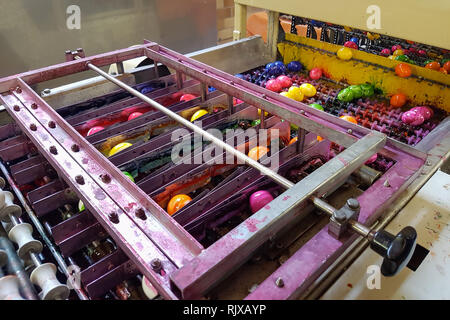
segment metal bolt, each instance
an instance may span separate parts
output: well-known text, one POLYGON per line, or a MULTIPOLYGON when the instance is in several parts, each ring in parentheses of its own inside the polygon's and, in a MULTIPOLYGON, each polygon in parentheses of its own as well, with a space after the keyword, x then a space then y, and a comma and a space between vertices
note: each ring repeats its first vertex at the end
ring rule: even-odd
POLYGON ((353 209, 357 209, 361 206, 360 205, 357 199, 351 198, 347 200, 347 206, 348 204, 349 208, 353 209))
POLYGON ((107 184, 111 182, 111 177, 107 174, 102 174, 100 175, 100 179, 101 179, 103 183, 107 184))
POLYGON ((35 124, 31 124, 30 126, 30 130, 32 131, 36 131, 37 130, 37 126, 35 124))
POLYGON ((305 115, 305 111, 304 110, 300 110, 299 113, 303 115, 304 113, 305 115))
POLYGON ((84 51, 83 48, 79 48, 78 47, 77 52, 79 52, 79 53, 84 51))
POLYGON ((21 92, 22 94, 22 90, 19 86, 16 88, 16 92, 20 94, 21 92))
POLYGON ((202 73, 207 73, 207 70, 205 69, 201 70, 204 72, 202 73))
POLYGON ((284 282, 282 278, 280 277, 278 278, 277 278, 275 282, 276 286, 281 288, 284 287, 284 282))
POLYGON ((159 272, 161 269, 162 265, 160 259, 156 258, 151 261, 151 266, 154 271, 159 272))
POLYGON ((231 86, 232 85, 235 85, 235 82, 234 81, 230 81, 231 86))
POLYGON ((263 99, 267 99, 267 98, 266 94, 263 94, 262 97, 263 99))
POLYGON ((32 109, 35 110, 39 107, 38 106, 36 103, 33 103, 31 106, 32 109))
POLYGON ((352 134, 353 133, 352 129, 348 129, 347 132, 348 134, 352 134))
POLYGON ((136 217, 137 217, 142 220, 146 220, 147 218, 145 212, 143 208, 140 208, 136 209, 135 213, 136 217))
POLYGON ((54 155, 58 154, 57 149, 55 146, 51 146, 49 149, 50 153, 52 153, 54 155))
POLYGON ((181 64, 182 60, 181 58, 180 58, 178 58, 178 62, 180 62, 181 64))
POLYGON ((108 215, 109 220, 113 223, 115 224, 119 223, 119 218, 117 213, 115 212, 110 212, 108 215))
POLYGON ((430 160, 427 160, 425 164, 427 166, 431 166, 431 164, 432 164, 430 160))
POLYGON ((48 124, 49 127, 53 129, 56 128, 56 123, 53 121, 49 121, 48 124))
POLYGON ((78 184, 83 185, 85 184, 84 177, 80 175, 77 175, 75 178, 75 180, 78 184))
POLYGON ((79 152, 80 150, 79 146, 77 144, 73 144, 71 147, 71 150, 74 152, 79 152))
POLYGON ((51 90, 49 89, 44 89, 43 92, 45 94, 50 94, 51 92, 51 90))
POLYGON ((20 107, 17 105, 16 104, 13 108, 13 110, 17 112, 20 111, 20 107))
POLYGON ((390 184, 388 180, 384 180, 386 181, 383 183, 383 186, 388 187, 390 187, 390 184))

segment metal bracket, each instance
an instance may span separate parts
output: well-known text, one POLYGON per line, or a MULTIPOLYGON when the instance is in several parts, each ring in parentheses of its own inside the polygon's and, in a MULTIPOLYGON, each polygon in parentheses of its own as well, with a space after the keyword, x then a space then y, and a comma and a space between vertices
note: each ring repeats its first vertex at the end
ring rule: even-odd
POLYGON ((348 225, 348 220, 353 220, 357 221, 359 217, 360 209, 360 205, 357 199, 350 198, 343 207, 338 210, 334 211, 332 217, 330 218, 330 222, 328 226, 328 233, 337 239, 341 238, 343 234, 347 231, 348 225))
POLYGON ((68 50, 65 53, 65 58, 66 62, 69 62, 75 60, 76 55, 77 56, 81 58, 85 58, 85 53, 83 49, 84 48, 78 48, 78 49, 74 51, 68 50))

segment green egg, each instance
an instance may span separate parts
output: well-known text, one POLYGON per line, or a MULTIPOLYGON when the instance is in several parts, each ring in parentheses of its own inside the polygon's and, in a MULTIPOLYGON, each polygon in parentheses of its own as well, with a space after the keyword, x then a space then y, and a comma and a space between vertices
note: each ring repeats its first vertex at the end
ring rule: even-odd
POLYGON ((80 213, 81 212, 85 210, 85 208, 84 203, 80 200, 78 203, 78 208, 80 213))
POLYGON ((133 177, 129 172, 123 171, 122 173, 126 176, 134 183, 135 181, 133 177))
POLYGON ((310 106, 318 110, 323 111, 324 111, 324 109, 320 104, 314 103, 312 104, 310 104, 310 106))

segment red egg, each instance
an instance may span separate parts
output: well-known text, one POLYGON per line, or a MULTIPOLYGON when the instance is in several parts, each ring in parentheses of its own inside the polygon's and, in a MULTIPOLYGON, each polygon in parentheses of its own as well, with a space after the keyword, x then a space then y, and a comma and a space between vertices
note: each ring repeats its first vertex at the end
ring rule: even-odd
POLYGON ((281 84, 282 88, 287 88, 291 86, 292 85, 292 81, 289 77, 284 75, 281 75, 277 77, 276 80, 281 84))
POLYGON ((424 50, 418 50, 417 53, 421 56, 427 56, 427 52, 424 50))
POLYGON ((390 49, 386 48, 384 49, 379 53, 383 56, 387 56, 386 57, 390 55, 391 55, 391 53, 390 49))
POLYGON ((322 76, 322 70, 319 68, 314 68, 310 71, 309 75, 312 80, 317 80, 321 78, 322 76))
POLYGON ((358 45, 354 42, 352 41, 348 41, 344 43, 344 47, 353 48, 351 49, 356 49, 356 50, 358 49, 358 45))
POLYGON ((282 90, 282 86, 279 81, 275 80, 277 79, 272 79, 268 81, 267 81, 266 85, 266 89, 276 92, 278 92, 282 90))
POLYGON ((250 206, 252 213, 254 213, 260 210, 261 209, 274 199, 272 195, 267 191, 263 190, 259 190, 261 191, 257 191, 251 195, 249 200, 250 206))
POLYGON ((93 135, 94 134, 104 129, 104 127, 100 126, 96 126, 94 127, 93 127, 88 131, 87 136, 93 135))
POLYGON ((196 96, 191 94, 185 94, 180 97, 180 101, 188 101, 196 98, 196 96))
POLYGON ((135 112, 131 114, 130 114, 128 118, 128 122, 129 121, 143 115, 141 112, 135 112))

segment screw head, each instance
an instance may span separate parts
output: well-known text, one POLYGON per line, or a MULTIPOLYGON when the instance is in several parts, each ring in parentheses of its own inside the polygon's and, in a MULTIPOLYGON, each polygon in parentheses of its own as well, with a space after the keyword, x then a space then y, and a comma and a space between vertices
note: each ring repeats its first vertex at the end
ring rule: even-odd
POLYGON ((35 110, 38 108, 38 105, 35 103, 32 103, 31 107, 34 111, 35 110))
POLYGON ((230 81, 231 86, 232 85, 235 85, 235 82, 234 81, 230 81))
POLYGON ((162 265, 160 259, 156 258, 151 261, 151 266, 154 271, 159 272, 161 269, 162 265))
POLYGON ((305 115, 305 111, 304 110, 300 110, 299 113, 303 115, 304 113, 305 115))
POLYGON ((100 177, 101 181, 106 184, 110 183, 111 181, 111 177, 107 174, 101 174, 100 177))
POLYGON ((284 287, 284 282, 282 278, 280 277, 278 278, 277 278, 275 282, 276 286, 282 288, 280 287, 284 287))
POLYGON ((30 124, 30 130, 32 131, 36 131, 37 129, 37 128, 36 124, 30 124))
POLYGON ((20 111, 20 107, 18 105, 14 105, 13 110, 17 112, 20 111))
POLYGON ((53 129, 56 128, 56 123, 53 121, 49 121, 48 124, 49 127, 53 129))
POLYGON ((58 154, 57 149, 55 146, 51 146, 49 149, 50 153, 52 153, 54 155, 58 154))
POLYGON ((74 152, 78 152, 80 151, 80 147, 76 144, 74 144, 71 146, 71 150, 74 152))
POLYGON ((78 184, 83 185, 85 184, 84 177, 80 175, 77 175, 75 178, 75 180, 78 184))
POLYGON ((109 220, 113 223, 116 224, 120 223, 119 222, 119 218, 117 213, 115 212, 110 212, 108 215, 109 220))
POLYGON ((360 206, 359 201, 357 199, 351 198, 347 200, 347 205, 352 209, 358 209, 360 206))
POLYGON ((22 90, 19 86, 17 87, 16 88, 16 92, 20 94, 21 92, 22 94, 22 90))
POLYGON ((348 129, 347 132, 348 134, 352 134, 353 133, 352 129, 348 129))
POLYGON ((388 180, 384 180, 386 181, 383 183, 383 186, 388 187, 390 187, 390 184, 388 180))
POLYGON ((146 220, 147 218, 147 217, 143 208, 140 208, 136 209, 135 213, 136 217, 137 217, 142 220, 146 220))
POLYGON ((263 99, 267 99, 267 98, 266 94, 263 94, 262 97, 263 99))
POLYGON ((43 92, 45 94, 50 94, 51 92, 51 90, 49 89, 44 89, 43 92))

